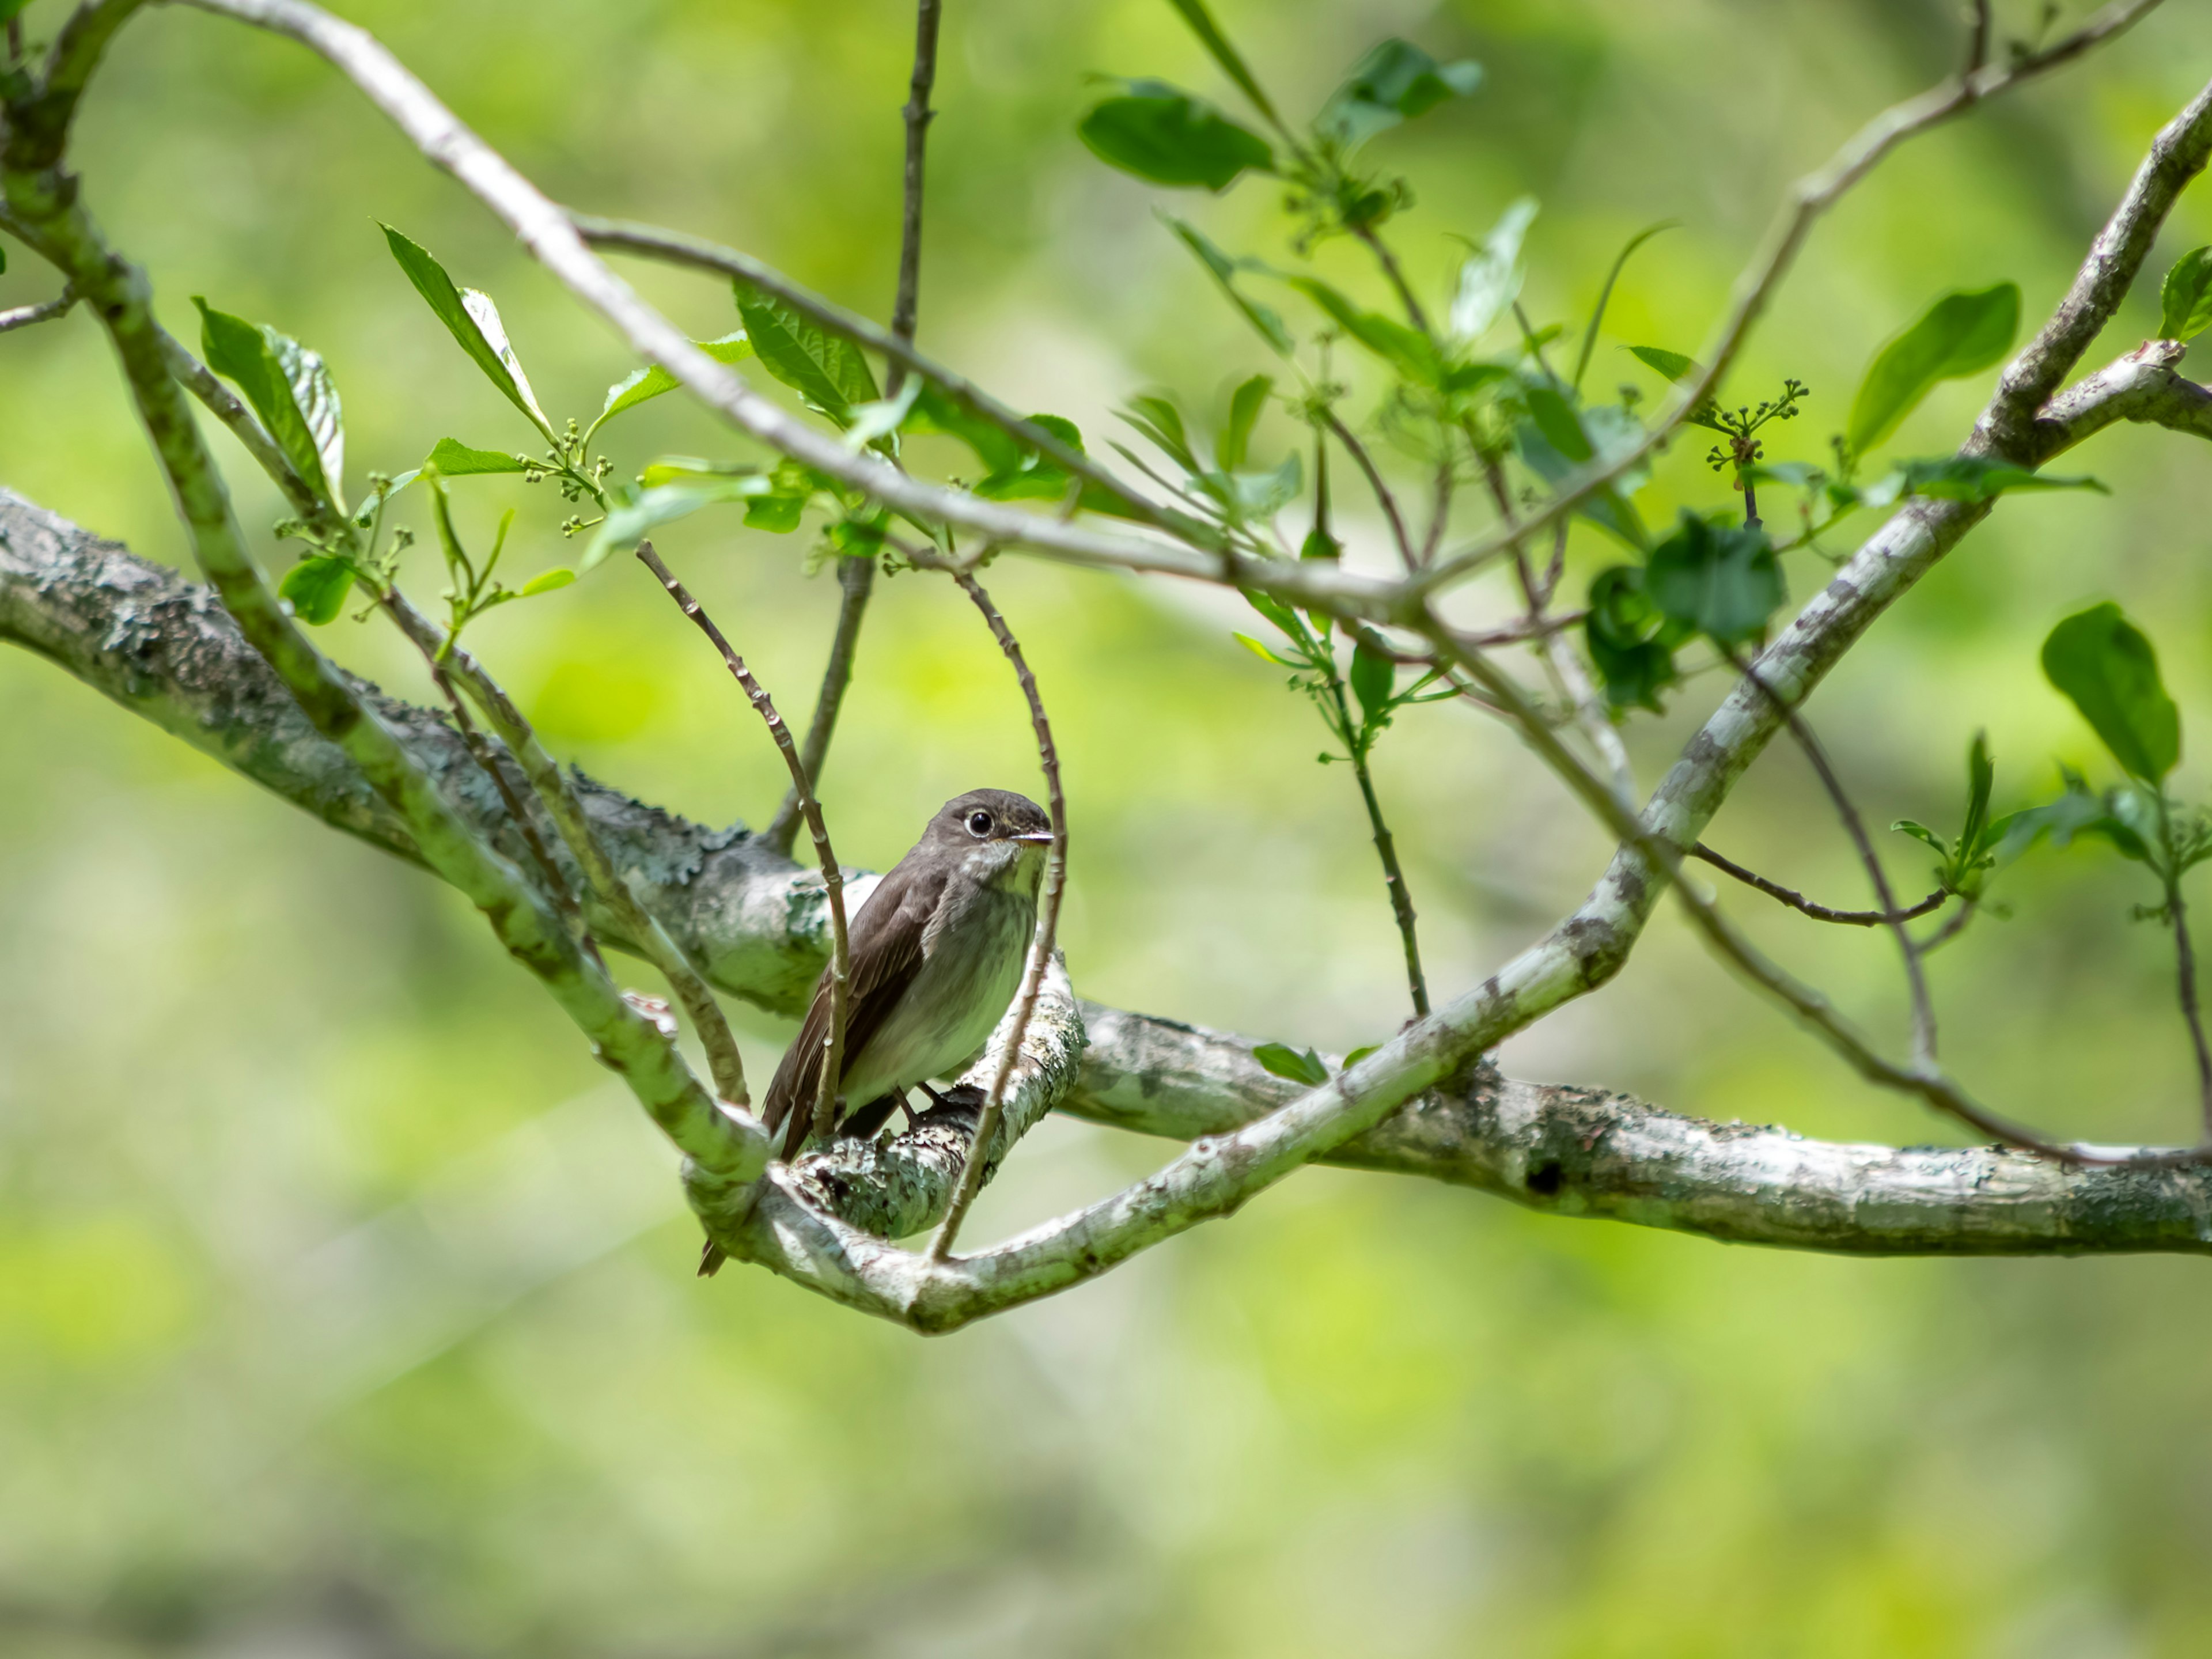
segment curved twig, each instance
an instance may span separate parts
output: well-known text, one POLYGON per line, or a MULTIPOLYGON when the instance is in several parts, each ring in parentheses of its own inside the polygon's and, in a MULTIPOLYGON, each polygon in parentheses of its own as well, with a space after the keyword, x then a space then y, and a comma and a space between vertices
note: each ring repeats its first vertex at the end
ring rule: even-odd
POLYGON ((1689 854, 1816 921, 1846 926, 1875 927, 1915 920, 1938 909, 1950 895, 1941 887, 1914 905, 1900 910, 1841 910, 1819 904, 1723 856, 1701 842, 1691 848, 1689 854))

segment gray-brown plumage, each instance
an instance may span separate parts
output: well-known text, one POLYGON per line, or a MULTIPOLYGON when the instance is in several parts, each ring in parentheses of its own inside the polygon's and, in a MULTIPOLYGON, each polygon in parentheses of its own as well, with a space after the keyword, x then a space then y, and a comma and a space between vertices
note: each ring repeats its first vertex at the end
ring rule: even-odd
MULTIPOLYGON (((879 883, 853 919, 848 930, 848 1010, 836 1104, 837 1128, 871 1134, 904 1102, 907 1089, 946 1073, 981 1048, 1014 998, 1034 930, 1037 891, 1051 833, 1048 817, 1036 804, 1012 792, 981 788, 949 801, 932 820, 920 841, 879 883)), ((800 1029, 764 1096, 764 1120, 771 1129, 787 1124, 783 1156, 795 1157, 811 1129, 830 1022, 830 981, 825 969, 800 1029)))

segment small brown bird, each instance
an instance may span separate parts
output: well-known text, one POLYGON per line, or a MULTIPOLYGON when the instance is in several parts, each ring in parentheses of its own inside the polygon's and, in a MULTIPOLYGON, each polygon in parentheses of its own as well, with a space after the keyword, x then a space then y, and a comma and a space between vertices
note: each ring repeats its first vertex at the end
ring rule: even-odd
MULTIPOLYGON (((919 842, 878 884, 849 924, 848 1017, 836 1104, 836 1128, 847 1134, 872 1135, 906 1102, 906 1090, 944 1075, 981 1048, 1013 1000, 1034 931, 1038 888, 1052 832, 1048 817, 1036 803, 1013 792, 980 788, 949 801, 932 820, 919 842)), ((780 1065, 764 1098, 764 1120, 771 1130, 787 1123, 783 1156, 796 1157, 811 1129, 830 1022, 830 975, 824 969, 800 1030, 780 1065)))

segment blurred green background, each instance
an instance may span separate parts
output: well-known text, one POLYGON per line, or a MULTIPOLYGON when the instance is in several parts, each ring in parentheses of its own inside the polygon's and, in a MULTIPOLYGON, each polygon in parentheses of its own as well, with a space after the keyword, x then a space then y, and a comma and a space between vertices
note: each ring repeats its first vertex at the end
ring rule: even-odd
MULTIPOLYGON (((0 670, 0 1651, 37 1657, 787 1655, 1988 1656, 2115 1659, 2212 1652, 2212 1289, 2198 1261, 1859 1263, 1528 1215, 1449 1188, 1317 1170, 1090 1287, 936 1342, 873 1324, 756 1272, 702 1282, 666 1152, 470 911, 431 880, 267 799, 21 653, 0 670)), ((1620 345, 1697 346, 1787 181, 1961 51, 1948 0, 1224 0, 1222 10, 1287 107, 1309 108, 1384 33, 1486 64, 1482 93, 1376 145, 1419 191, 1397 243, 1428 292, 1516 194, 1540 196, 1528 298, 1540 321, 1583 316, 1615 246, 1653 218, 1681 220, 1629 270, 1594 375, 1652 386, 1620 345)), ((1030 649, 1062 738, 1076 846, 1064 941, 1080 988, 1103 1000, 1328 1048, 1376 1040, 1403 1016, 1395 941, 1349 778, 1318 766, 1310 713, 1228 635, 1250 622, 1216 595, 1004 560, 991 584, 1030 649)), ((346 395, 353 469, 403 469, 441 435, 511 449, 528 436, 406 289, 370 221, 393 221, 496 297, 549 409, 588 414, 630 362, 484 216, 303 52, 195 12, 158 10, 133 23, 89 104, 80 154, 90 201, 187 334, 194 293, 321 348, 346 395)), ((556 196, 725 238, 876 315, 889 309, 909 14, 897 0, 356 2, 345 7, 556 196)), ((948 0, 923 291, 922 343, 1019 403, 1073 416, 1098 445, 1121 397, 1159 382, 1206 409, 1264 359, 1152 216, 1159 196, 1097 165, 1071 137, 1093 70, 1218 82, 1158 0, 948 0)), ((2069 458, 2117 493, 2011 501, 1856 653, 1812 707, 1870 818, 1956 819, 1969 736, 1990 732, 2002 811, 2050 793, 2060 758, 2101 775, 2091 738, 2035 669, 2043 632, 2079 601, 2117 596, 2151 631, 2193 732, 2212 716, 2212 451, 2130 428, 2069 458)), ((1796 374, 1815 395, 1776 454, 1818 460, 1869 354, 1941 291, 2014 277, 2044 315, 2156 128, 2212 70, 2212 17, 2178 0, 2108 52, 1899 155, 1818 232, 1735 384, 1747 399, 1796 374)), ((1936 961, 1950 1057, 1985 1097, 2063 1136, 2187 1135, 2187 1062, 2162 932, 2126 920, 2148 886, 2081 850, 2039 857, 2005 881, 2014 907, 1936 961)), ((709 656, 635 570, 619 568, 483 623, 477 644, 559 746, 601 776, 700 818, 763 822, 781 793, 779 763, 709 656)), ((1857 1139, 1945 1139, 1948 1127, 1863 1087, 1662 917, 1619 982, 1507 1046, 1516 1073, 1632 1088, 1675 1109, 1857 1139)), ((1403 716, 1380 759, 1440 994, 1464 990, 1580 897, 1605 848, 1505 732, 1443 706, 1403 716)), ((958 596, 917 576, 881 586, 824 792, 844 857, 881 868, 951 793, 1036 776, 1012 679, 958 596)), ((0 481, 156 559, 185 553, 98 331, 84 315, 0 340, 0 481)), ((662 543, 791 708, 809 703, 836 595, 789 539, 702 514, 662 543)), ((1800 762, 1773 752, 1712 830, 1719 848, 1838 903, 1865 902, 1848 850, 1800 762)), ((1170 1148, 1054 1122, 990 1189, 970 1237, 992 1237, 1113 1189, 1170 1148)), ((1889 948, 1729 898, 1759 937, 1893 1038, 1902 1014, 1889 948)), ((743 452, 672 398, 615 428, 616 457, 743 452)), ((1219 201, 1177 200, 1232 248, 1279 252, 1275 195, 1250 184, 1219 201)), ((520 501, 524 569, 562 561, 552 501, 489 483, 462 494, 465 530, 520 501)), ((698 335, 736 325, 718 284, 643 267, 633 277, 698 335)), ((1631 734, 1648 784, 1711 702, 1710 677, 1631 734)), ((1972 382, 1931 398, 1897 453, 1948 449, 1986 390, 1972 382)), ((1686 442, 1642 498, 1655 521, 1720 488, 1686 442)), ((387 639, 342 623, 331 648, 410 696, 424 688, 387 639)), ((2212 193, 2197 187, 2154 264, 2212 237, 2212 193)), ((277 518, 276 498, 219 439, 248 525, 277 518)), ((749 1065, 764 1074, 789 1027, 741 1010, 749 1065)), ((2131 347, 2156 314, 2141 293, 2098 350, 2131 347)), ((0 306, 52 291, 16 248, 0 306)), ((1569 594, 1612 555, 1578 530, 1569 594)), ((1338 247, 1322 266, 1373 291, 1338 247)))

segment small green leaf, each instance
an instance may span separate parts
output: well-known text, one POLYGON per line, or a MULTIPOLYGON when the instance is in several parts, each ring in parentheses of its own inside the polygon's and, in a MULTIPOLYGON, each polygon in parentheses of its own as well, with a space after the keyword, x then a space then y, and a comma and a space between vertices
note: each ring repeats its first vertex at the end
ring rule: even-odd
POLYGON ((1258 1045, 1253 1051, 1255 1060, 1271 1074, 1312 1087, 1328 1082, 1329 1073, 1313 1049, 1297 1051, 1277 1042, 1258 1045))
POLYGON ((1279 355, 1289 356, 1296 344, 1278 312, 1247 296, 1235 283, 1236 274, 1241 270, 1267 270, 1267 266, 1255 260, 1232 258, 1192 226, 1172 216, 1161 216, 1174 234, 1200 260, 1241 314, 1279 355))
POLYGON ((1129 82, 1127 93, 1096 105, 1078 125, 1079 137, 1103 161, 1152 182, 1176 187, 1200 186, 1220 192, 1245 171, 1275 172, 1275 156, 1267 142, 1205 101, 1164 82, 1145 80, 1129 82))
POLYGON ((754 351, 767 371, 841 426, 849 423, 853 405, 877 401, 881 395, 863 353, 850 340, 829 330, 775 297, 740 281, 733 284, 736 302, 754 351))
POLYGON ((1233 471, 1243 466, 1249 450, 1249 439, 1274 383, 1269 375, 1257 374, 1240 384, 1232 393, 1228 416, 1216 443, 1216 464, 1225 471, 1233 471))
POLYGON ((1786 585, 1770 541, 1762 529, 1717 529, 1686 507, 1674 533, 1653 550, 1645 574, 1645 592, 1663 615, 1728 647, 1759 639, 1786 597, 1786 585))
POLYGON ((1464 346, 1474 343, 1508 313, 1521 290, 1525 276, 1520 254, 1526 233, 1540 208, 1534 197, 1522 197, 1509 205, 1482 244, 1462 264, 1447 322, 1454 343, 1464 346))
POLYGON ((2185 343, 2212 325, 2212 246, 2203 246, 2185 254, 2170 270, 2162 284, 2160 337, 2185 343))
POLYGON ((1468 59, 1440 65, 1428 53, 1402 40, 1389 39, 1377 45, 1356 65, 1350 77, 1331 97, 1314 122, 1316 131, 1332 137, 1347 149, 1356 148, 1377 133, 1425 112, 1452 98, 1471 95, 1482 82, 1481 66, 1468 59))
POLYGON ((550 441, 556 441, 555 430, 542 409, 506 335, 495 306, 488 295, 476 289, 459 290, 438 260, 420 246, 389 225, 382 225, 390 249, 413 285, 480 370, 550 441))
POLYGON ((2151 641, 2126 620, 2117 605, 2106 602, 2064 619, 2050 634, 2042 650, 2042 665, 2051 683, 2073 702, 2121 766, 2133 775, 2154 785, 2177 765, 2180 751, 2179 712, 2162 684, 2151 641))
POLYGON ((520 597, 529 598, 559 589, 574 583, 577 579, 575 571, 564 567, 556 567, 544 571, 527 580, 520 591, 520 597))
POLYGON ((202 347, 210 366, 237 384, 290 465, 307 484, 343 514, 343 431, 342 410, 335 385, 321 356, 279 331, 211 308, 203 298, 194 296, 202 317, 202 347))
POLYGON ((1302 669, 1305 665, 1285 658, 1254 637, 1241 632, 1234 632, 1231 636, 1257 656, 1272 664, 1293 670, 1302 669))
POLYGON ((290 603, 295 617, 311 625, 322 626, 336 619, 342 611, 355 579, 352 567, 343 559, 311 555, 295 566, 279 583, 279 597, 290 603))
MULTIPOLYGON (((600 426, 617 416, 677 388, 682 383, 657 363, 638 369, 609 387, 602 410, 585 434, 586 443, 600 426)), ((752 355, 753 348, 746 333, 742 330, 716 339, 693 342, 697 348, 720 363, 733 364, 752 355)))
POLYGON ((356 528, 368 529, 374 525, 377 513, 392 499, 404 491, 421 475, 421 469, 416 469, 398 475, 380 489, 374 489, 355 512, 353 522, 356 528))
POLYGON ((1988 809, 1994 786, 1994 765, 1989 747, 1986 731, 1978 732, 1970 744, 1967 759, 1968 797, 1966 812, 1960 838, 1960 848, 1966 856, 1972 857, 1981 853, 1988 825, 1988 809))
POLYGON ((519 455, 475 448, 450 437, 440 439, 423 465, 448 477, 483 474, 519 474, 526 471, 530 464, 519 455))
POLYGON ((1900 819, 1890 825, 1892 831, 1905 833, 1922 842, 1934 849, 1940 854, 1948 858, 1950 849, 1947 843, 1934 831, 1914 820, 1900 819))
POLYGON ((1343 550, 1342 544, 1328 532, 1317 526, 1310 531, 1301 544, 1300 556, 1302 559, 1340 559, 1343 550))
POLYGON ((797 530, 808 507, 817 495, 835 492, 830 478, 801 463, 787 459, 779 463, 769 477, 767 492, 748 501, 744 519, 745 526, 781 534, 797 530))
MULTIPOLYGON (((1644 428, 1632 415, 1615 405, 1595 405, 1577 410, 1551 386, 1529 386, 1525 399, 1530 418, 1515 428, 1515 441, 1524 463, 1549 483, 1562 485, 1593 460, 1610 463, 1633 448, 1641 439, 1644 428)), ((1648 468, 1638 465, 1585 497, 1575 513, 1596 524, 1640 552, 1650 544, 1646 530, 1629 495, 1648 478, 1648 468)))
POLYGON ((925 383, 917 397, 908 425, 908 431, 919 434, 934 434, 954 437, 967 446, 991 474, 1010 472, 1019 467, 1025 452, 1018 441, 999 425, 968 410, 937 387, 925 383))
POLYGON ((1202 0, 1169 0, 1224 71, 1261 113, 1273 121, 1275 117, 1273 105, 1248 66, 1209 14, 1202 0))
POLYGON ((1187 472, 1195 473, 1201 470, 1190 447, 1179 408, 1170 395, 1163 393, 1144 393, 1131 398, 1128 409, 1117 413, 1125 421, 1176 462, 1187 472))
POLYGON ((1626 349, 1635 356, 1670 381, 1686 384, 1693 380, 1702 372, 1694 360, 1682 354, 1661 348, 1648 346, 1631 346, 1626 349))
POLYGON ((1887 437, 1940 381, 1977 374, 1999 362, 2010 348, 2017 331, 2021 301, 2019 286, 2008 281, 1983 290, 1954 292, 1937 301, 1917 321, 1881 349, 1870 366, 1855 398, 1848 422, 1847 439, 1853 452, 1863 455, 1887 437))
POLYGON ((1356 646, 1348 678, 1368 726, 1372 726, 1387 714, 1395 682, 1396 665, 1388 657, 1374 652, 1363 641, 1356 646))
POLYGON ((589 572, 617 549, 629 546, 662 525, 687 516, 709 505, 767 495, 774 486, 767 475, 755 474, 691 483, 666 484, 642 489, 632 487, 611 499, 609 509, 577 568, 579 574, 589 572))
POLYGON ((1636 565, 1620 565, 1603 570, 1592 581, 1584 626, 1586 646, 1602 678, 1609 706, 1618 712, 1636 706, 1662 713, 1658 693, 1678 678, 1673 652, 1688 633, 1661 614, 1645 592, 1644 571, 1636 565))
POLYGON ((1344 1069, 1348 1070, 1370 1055, 1378 1051, 1381 1044, 1371 1044, 1357 1048, 1346 1055, 1343 1062, 1344 1069))

